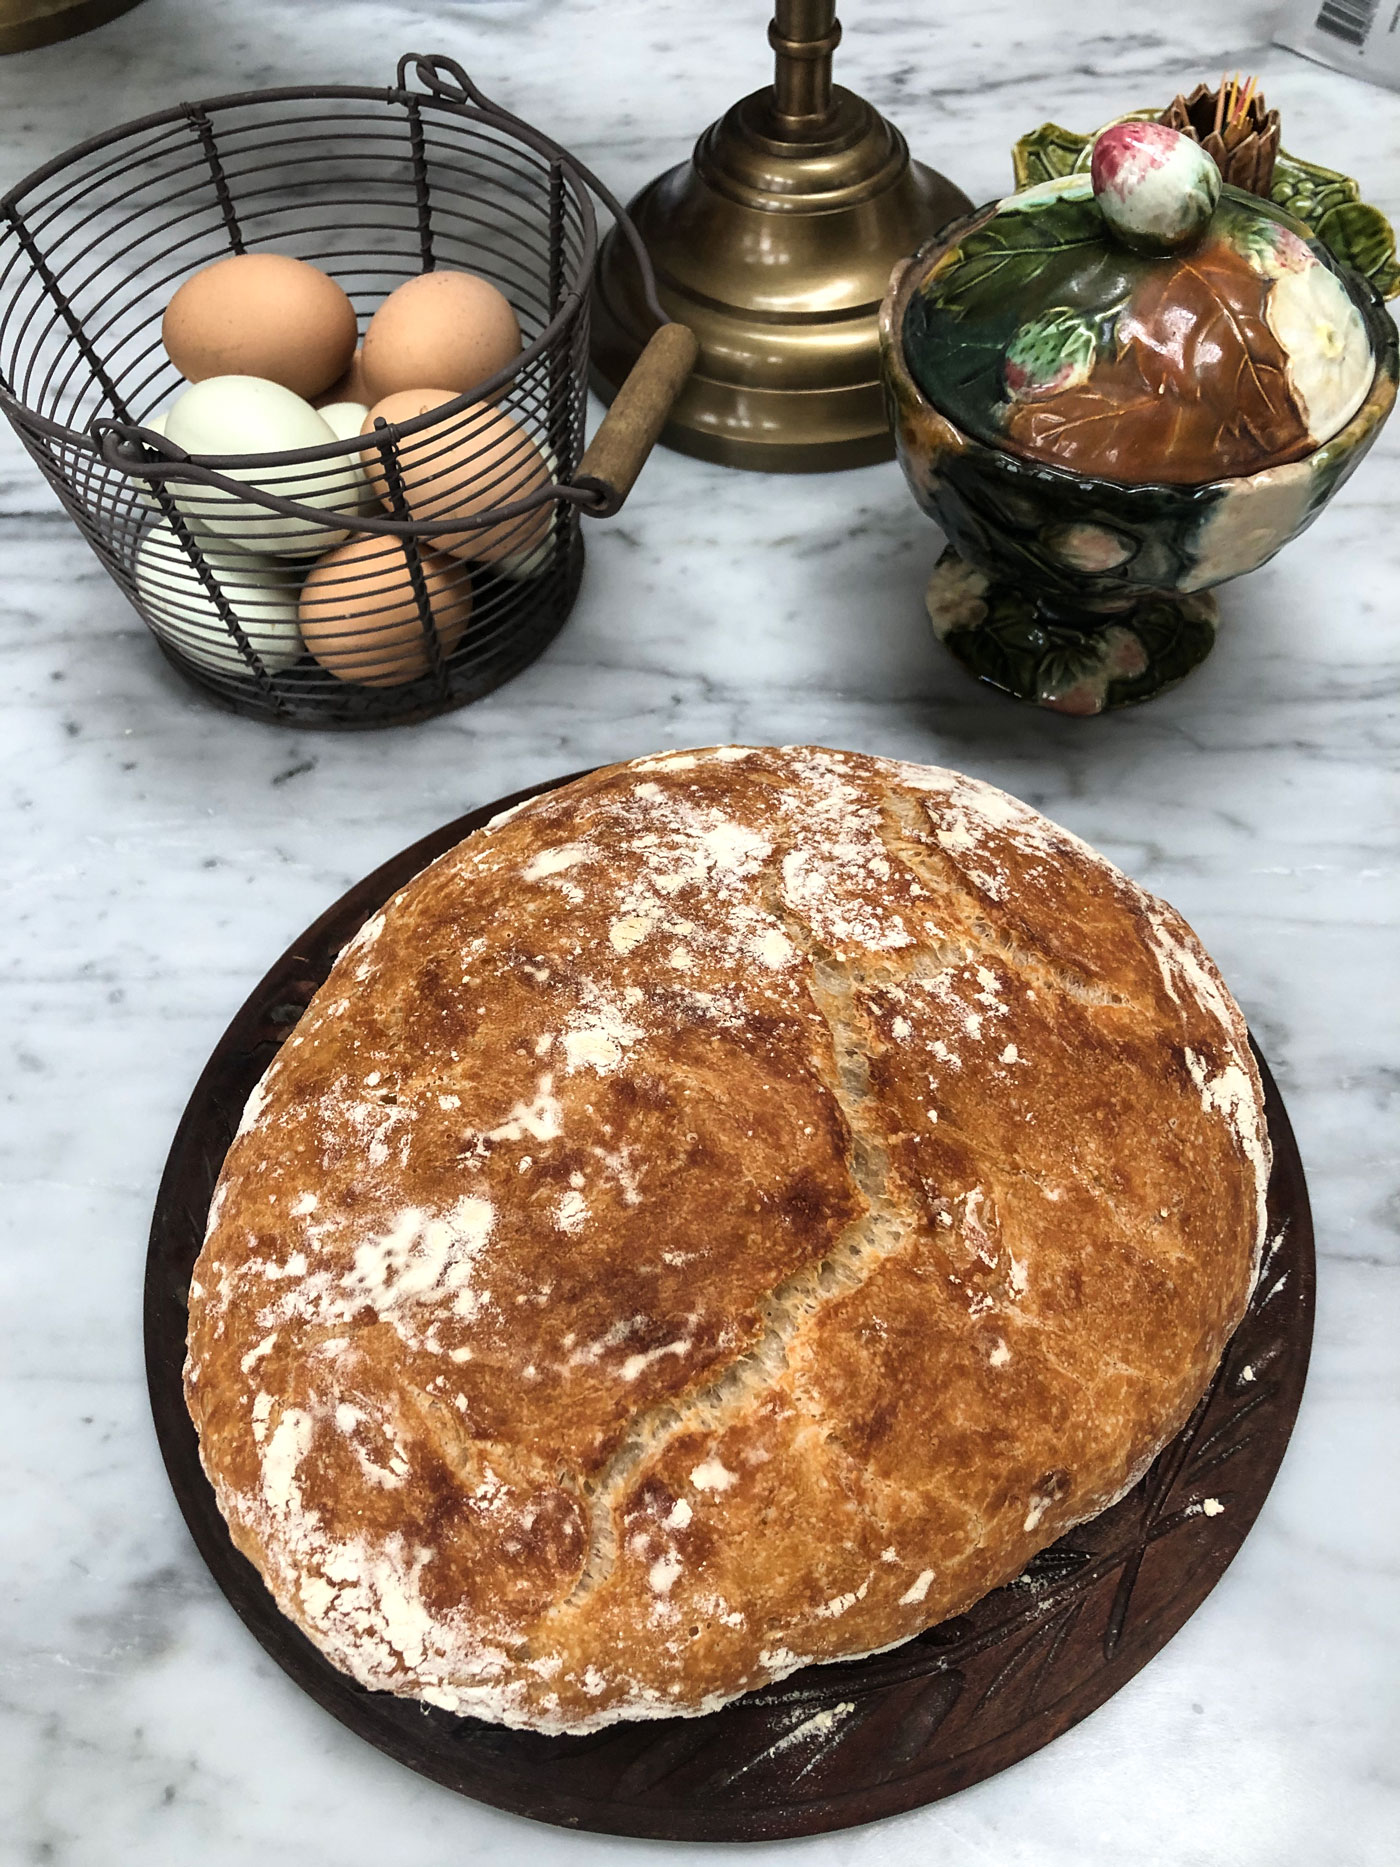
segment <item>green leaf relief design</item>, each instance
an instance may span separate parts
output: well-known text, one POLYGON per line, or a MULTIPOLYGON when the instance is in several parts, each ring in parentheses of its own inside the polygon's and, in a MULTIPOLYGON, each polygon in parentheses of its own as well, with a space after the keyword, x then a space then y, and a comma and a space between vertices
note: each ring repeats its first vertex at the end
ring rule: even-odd
POLYGON ((943 634, 945 645, 972 675, 1020 699, 1070 713, 1085 714, 1143 702, 1185 678, 1209 653, 1215 640, 1214 605, 1206 598, 1150 599, 1122 620, 1086 630, 1058 625, 1041 614, 1033 601, 1008 585, 992 582, 985 590, 981 616, 943 634))
POLYGON ((1358 183, 1345 175, 1302 160, 1280 148, 1277 155, 1271 191, 1271 200, 1314 228, 1321 216, 1343 203, 1361 199, 1358 183))
POLYGON ((1017 140, 1012 152, 1015 187, 1019 190, 1075 172, 1078 157, 1093 139, 1051 123, 1047 123, 1017 140))
POLYGON ((930 281, 928 289, 947 314, 960 319, 978 315, 999 320, 1010 300, 1033 294, 1046 269, 1101 252, 1106 239, 1102 215, 1094 200, 1069 197, 1048 202, 1035 214, 1000 213, 967 236, 960 246, 956 264, 930 281))
POLYGON ((1385 299, 1400 294, 1400 265, 1397 261, 1395 233, 1388 220, 1376 209, 1361 201, 1342 202, 1327 211, 1314 224, 1316 235, 1339 260, 1365 277, 1385 299))

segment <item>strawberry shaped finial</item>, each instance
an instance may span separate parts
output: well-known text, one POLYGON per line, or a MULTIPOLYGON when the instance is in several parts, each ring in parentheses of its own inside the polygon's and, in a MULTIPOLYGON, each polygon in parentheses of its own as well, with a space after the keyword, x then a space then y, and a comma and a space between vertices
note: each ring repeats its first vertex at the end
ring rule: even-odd
POLYGON ((1209 224, 1220 196, 1221 178, 1215 162, 1193 139, 1165 125, 1147 121, 1129 121, 1109 126, 1095 140, 1090 164, 1093 192, 1109 228, 1121 243, 1139 254, 1163 254, 1180 250, 1194 243, 1209 224))

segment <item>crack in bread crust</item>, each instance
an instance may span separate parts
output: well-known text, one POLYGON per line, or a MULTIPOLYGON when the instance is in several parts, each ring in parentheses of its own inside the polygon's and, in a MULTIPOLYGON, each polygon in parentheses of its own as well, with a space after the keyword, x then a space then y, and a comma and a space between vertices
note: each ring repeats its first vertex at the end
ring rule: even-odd
POLYGON ((788 1369, 791 1348, 827 1304, 860 1287, 879 1264, 908 1244, 912 1220, 893 1198, 886 1140, 867 1119, 863 1105, 869 1101, 869 1066, 858 1035, 853 990, 858 971, 817 943, 802 918, 784 907, 781 913, 789 936, 809 960, 808 989, 831 1039, 833 1067, 825 1079, 849 1133, 848 1170, 867 1207, 864 1214, 848 1226, 825 1257, 780 1281, 757 1302, 765 1326, 757 1344, 694 1392, 640 1412, 628 1425, 622 1442, 598 1474, 581 1485, 590 1509, 590 1538, 581 1576, 561 1606, 575 1610, 612 1574, 618 1551, 618 1513, 632 1478, 675 1437, 699 1427, 716 1434, 772 1387, 788 1369))
POLYGON ((764 890, 765 904, 808 960, 808 990, 829 1034, 834 1064, 826 1081, 850 1134, 847 1169, 867 1208, 818 1264, 805 1266, 770 1289, 757 1303, 765 1327, 757 1343, 698 1389, 639 1412, 628 1424, 622 1441, 599 1473, 579 1485, 589 1506, 589 1544, 581 1576, 561 1606, 578 1609, 612 1574, 618 1555, 618 1515, 633 1479, 671 1440, 698 1427, 717 1434, 774 1386, 790 1366, 791 1351, 820 1309, 861 1286, 884 1260, 906 1248, 917 1221, 894 1192, 887 1136, 870 1121, 869 1051, 875 1035, 860 1017, 853 988, 929 980, 956 967, 992 957, 1084 1004, 1117 1007, 1127 1001, 1092 980, 1025 950, 993 931, 978 897, 960 880, 935 873, 922 846, 929 824, 912 797, 883 786, 878 836, 888 855, 902 864, 930 894, 958 897, 972 940, 947 939, 903 957, 887 953, 857 963, 841 958, 815 938, 810 925, 772 886, 764 890))
POLYGON ((985 903, 967 886, 953 864, 953 880, 931 867, 926 847, 931 826, 912 798, 889 789, 885 790, 886 827, 882 838, 889 853, 897 857, 931 895, 955 895, 966 911, 966 924, 972 939, 966 957, 996 958, 1023 975, 1053 987, 1065 996, 1090 1005, 1124 1007, 1128 1001, 1091 978, 1050 961, 1044 953, 1030 951, 994 929, 986 917, 985 903))

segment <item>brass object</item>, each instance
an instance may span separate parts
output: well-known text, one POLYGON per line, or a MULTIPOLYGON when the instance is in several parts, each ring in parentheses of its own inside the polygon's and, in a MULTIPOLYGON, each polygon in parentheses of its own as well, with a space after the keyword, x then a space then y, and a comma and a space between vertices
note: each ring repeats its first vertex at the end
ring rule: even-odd
MULTIPOLYGON (((628 210, 656 269, 659 303, 699 339, 700 359, 661 433, 663 444, 723 464, 761 470, 818 471, 860 465, 894 455, 880 380, 878 315, 891 267, 972 205, 945 177, 911 160, 903 136, 866 101, 831 82, 832 55, 842 35, 833 0, 778 0, 768 36, 777 58, 773 85, 740 100, 699 138, 692 159, 657 178, 639 193, 628 210)), ((633 251, 614 230, 603 243, 595 273, 592 350, 596 385, 605 397, 614 392, 654 329, 633 251)))
POLYGON ((0 0, 0 55, 24 51, 78 35, 108 22, 133 8, 140 0, 0 0))

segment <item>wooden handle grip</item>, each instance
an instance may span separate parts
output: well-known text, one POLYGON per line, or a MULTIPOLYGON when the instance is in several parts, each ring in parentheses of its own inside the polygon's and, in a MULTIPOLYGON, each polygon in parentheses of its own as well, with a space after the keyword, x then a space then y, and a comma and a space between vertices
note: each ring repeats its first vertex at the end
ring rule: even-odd
POLYGON ((609 516, 622 506, 663 427, 675 401, 695 365, 699 352, 698 340, 687 326, 673 322, 657 329, 637 359, 582 458, 572 484, 598 491, 603 503, 586 509, 590 516, 609 516))

